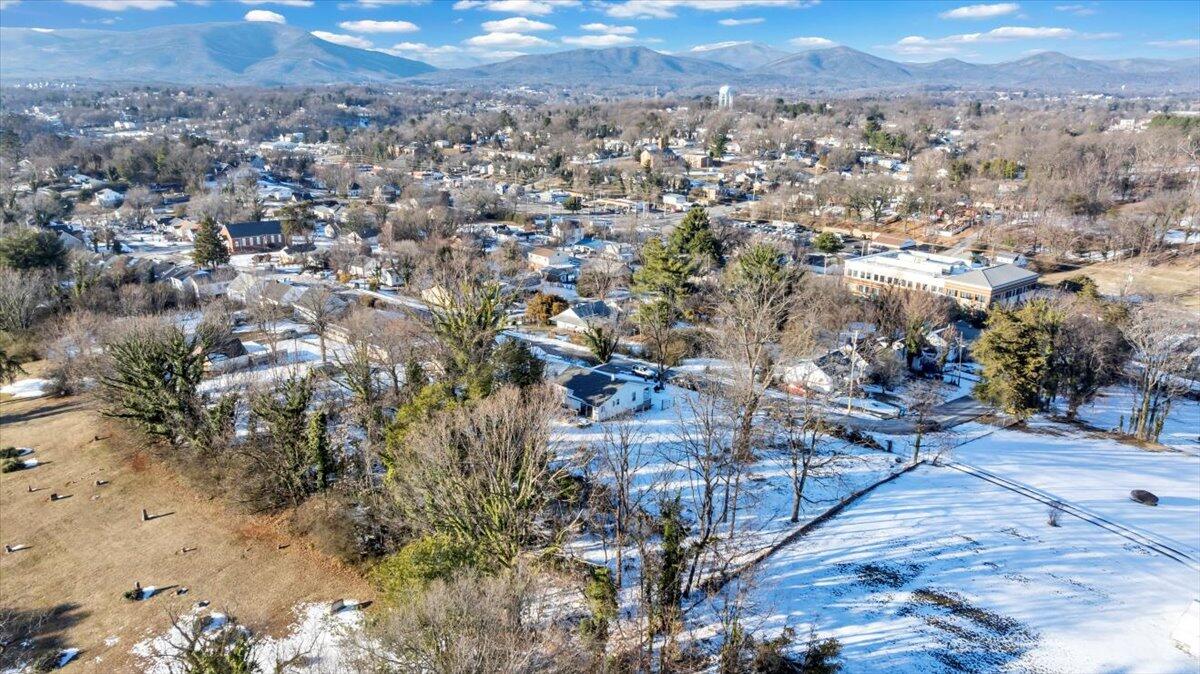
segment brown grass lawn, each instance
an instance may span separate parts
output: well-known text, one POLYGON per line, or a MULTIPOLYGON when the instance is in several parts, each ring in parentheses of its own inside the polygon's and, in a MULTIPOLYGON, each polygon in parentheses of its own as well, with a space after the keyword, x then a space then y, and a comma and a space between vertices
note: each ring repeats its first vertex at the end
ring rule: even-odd
MULTIPOLYGON (((55 614, 34 636, 45 648, 76 647, 83 651, 69 671, 119 672, 137 670, 129 649, 148 635, 167 631, 170 611, 181 612, 203 599, 253 628, 274 634, 285 633, 296 604, 344 597, 369 598, 370 589, 358 574, 290 536, 280 521, 246 515, 193 489, 160 463, 124 448, 108 446, 106 423, 86 398, 71 398, 0 401, 0 445, 34 447, 34 457, 50 463, 29 470, 0 475, 0 544, 27 544, 31 549, 0 555, 0 609, 28 614, 55 614), (190 589, 184 597, 169 592, 144 602, 128 602, 121 595, 138 580, 145 586, 179 585, 190 589), (170 514, 142 523, 141 508, 155 515, 170 514), (63 501, 49 502, 51 492, 72 495, 63 501)), ((0 653, 0 667, 9 664, 0 653)))
POLYGON ((1183 307, 1200 308, 1200 256, 1185 255, 1152 267, 1142 258, 1099 263, 1085 266, 1069 271, 1058 272, 1044 276, 1041 283, 1050 285, 1081 275, 1088 275, 1095 280, 1101 293, 1109 295, 1136 294, 1148 293, 1176 299, 1183 307))

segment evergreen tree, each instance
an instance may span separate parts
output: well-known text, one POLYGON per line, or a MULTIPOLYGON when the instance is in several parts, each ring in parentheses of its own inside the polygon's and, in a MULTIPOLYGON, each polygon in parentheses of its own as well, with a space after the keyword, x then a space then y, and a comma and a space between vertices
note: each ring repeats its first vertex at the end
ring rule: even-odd
POLYGON ((229 261, 230 255, 224 241, 221 237, 215 221, 211 216, 205 216, 201 221, 196 231, 194 243, 193 260, 198 266, 216 267, 229 261))
POLYGON ((719 264, 721 260, 720 246, 713 234, 707 212, 703 207, 693 206, 685 215, 681 222, 673 231, 670 237, 667 248, 672 255, 685 256, 698 268, 707 264, 719 264))
POLYGON ((49 268, 62 269, 65 265, 67 260, 65 248, 55 232, 48 230, 33 228, 20 228, 12 230, 0 239, 0 266, 20 270, 49 268))
POLYGON ((823 232, 813 239, 813 244, 816 249, 822 253, 831 254, 838 252, 844 247, 842 242, 836 235, 831 232, 823 232))
POLYGON ((686 289, 687 281, 694 269, 686 258, 671 253, 658 238, 651 238, 644 245, 642 251, 642 266, 633 276, 635 289, 642 292, 659 293, 670 298, 675 298, 683 294, 686 289))
POLYGON ((745 249, 738 255, 737 264, 734 268, 735 282, 752 286, 775 286, 785 283, 790 280, 782 262, 780 252, 775 247, 765 243, 758 243, 745 249))
POLYGON ((683 521, 680 497, 677 493, 673 499, 664 501, 661 505, 660 514, 662 529, 661 554, 657 596, 658 618, 657 632, 661 634, 670 633, 678 624, 682 599, 682 582, 686 560, 683 545, 688 535, 687 524, 683 521))
POLYGON ((179 446, 189 441, 200 424, 203 406, 197 392, 202 377, 207 345, 200 336, 189 338, 177 326, 157 331, 135 331, 105 344, 105 351, 110 367, 100 376, 101 398, 105 404, 104 415, 130 421, 148 436, 179 446))
POLYGON ((509 384, 522 388, 536 385, 543 380, 544 370, 544 362, 532 353, 531 349, 525 342, 515 339, 511 339, 498 346, 493 356, 494 364, 494 380, 499 385, 509 384))
POLYGON ((316 466, 317 489, 325 488, 335 469, 329 444, 327 429, 328 417, 327 412, 322 410, 314 413, 309 416, 306 432, 306 442, 311 458, 312 463, 316 466))
POLYGON ((1046 407, 1054 397, 1053 346, 1062 318, 1061 314, 1045 300, 1035 300, 1018 309, 994 308, 988 316, 986 328, 972 351, 975 358, 983 367, 983 380, 976 388, 976 396, 997 406, 1004 412, 1023 419, 1046 407))

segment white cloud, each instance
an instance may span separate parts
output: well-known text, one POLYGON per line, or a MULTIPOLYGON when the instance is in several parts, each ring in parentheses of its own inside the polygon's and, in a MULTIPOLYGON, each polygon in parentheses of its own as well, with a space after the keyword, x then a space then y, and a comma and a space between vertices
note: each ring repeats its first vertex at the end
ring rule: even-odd
POLYGON ((796 47, 808 49, 817 48, 834 47, 837 43, 824 37, 806 36, 793 38, 789 40, 789 44, 796 47))
POLYGON ((457 10, 482 9, 495 12, 539 16, 544 16, 552 13, 559 8, 580 6, 580 0, 458 0, 452 7, 457 10))
POLYGON ((270 4, 290 7, 303 8, 312 7, 314 4, 314 0, 239 0, 241 4, 250 5, 263 5, 270 4))
POLYGON ((702 52, 731 47, 740 45, 749 44, 749 41, 724 41, 715 43, 703 44, 694 46, 688 51, 695 52, 702 52))
POLYGON ((353 21, 343 21, 338 24, 342 29, 359 33, 402 33, 417 32, 420 28, 412 22, 401 20, 388 20, 384 21, 370 20, 355 20, 353 21))
POLYGON ((1079 16, 1089 16, 1096 13, 1096 9, 1087 5, 1079 4, 1071 4, 1067 5, 1058 5, 1053 8, 1056 10, 1062 12, 1070 13, 1079 16))
POLYGON ((996 3, 992 4, 979 4, 963 6, 940 13, 939 16, 944 19, 966 19, 971 20, 993 18, 1016 13, 1020 8, 1017 3, 996 3))
POLYGON ((620 35, 631 35, 637 33, 637 28, 633 26, 618 25, 614 25, 597 22, 580 25, 580 28, 585 31, 596 32, 620 35))
POLYGON ((480 53, 481 60, 484 62, 493 62, 507 60, 528 54, 525 52, 510 50, 509 51, 502 50, 500 51, 491 51, 484 53, 480 53))
POLYGON ((35 27, 30 29, 31 30, 38 33, 53 33, 55 29, 35 27))
POLYGON ((959 46, 952 44, 946 44, 920 36, 907 36, 887 48, 898 54, 909 56, 925 56, 958 54, 960 50, 959 46))
POLYGON ((519 33, 503 32, 495 32, 471 37, 463 42, 469 46, 507 49, 516 49, 551 46, 550 42, 538 37, 519 33))
POLYGON ((12 7, 16 5, 20 4, 20 0, 0 0, 0 10, 12 7))
POLYGON ((807 8, 819 4, 820 0, 625 0, 624 2, 609 4, 604 12, 611 17, 643 19, 648 18, 672 18, 676 16, 676 10, 682 8, 716 12, 737 10, 752 7, 807 8))
POLYGON ((284 24, 286 23, 286 19, 283 15, 267 10, 250 10, 243 17, 245 21, 254 22, 266 22, 284 24))
POLYGON ((415 6, 428 4, 431 0, 354 0, 350 2, 342 2, 338 4, 338 9, 364 9, 369 10, 392 6, 415 6))
POLYGON ((569 36, 561 38, 564 44, 582 47, 595 48, 604 48, 621 46, 625 46, 635 42, 634 38, 624 35, 608 33, 609 34, 600 34, 576 36, 569 36))
POLYGON ((1152 41, 1148 43, 1151 46, 1158 48, 1170 49, 1187 48, 1195 49, 1200 47, 1200 39, 1180 39, 1178 40, 1166 40, 1152 41))
POLYGON ((1035 39, 1109 39, 1118 35, 1113 33, 1082 34, 1068 28, 1054 27, 1037 27, 1003 26, 986 32, 958 34, 935 38, 914 35, 903 38, 896 43, 885 48, 904 55, 943 55, 959 53, 962 46, 986 43, 993 43, 1035 39))
POLYGON ((1026 27, 1006 26, 997 28, 982 34, 972 34, 961 36, 969 41, 1001 41, 1019 39, 1068 38, 1076 35, 1075 31, 1069 28, 1047 27, 1026 27))
POLYGON ((146 10, 154 10, 175 6, 174 0, 66 0, 67 3, 108 11, 123 11, 131 9, 146 10))
POLYGON ((373 43, 365 38, 349 35, 332 33, 324 31, 311 31, 310 34, 322 40, 340 45, 362 49, 374 49, 373 43))
POLYGON ((758 24, 762 23, 766 20, 758 16, 744 19, 728 18, 719 20, 718 24, 729 27, 733 27, 758 24))
POLYGON ((500 20, 487 21, 482 24, 483 30, 489 33, 502 33, 506 32, 519 33, 523 33, 554 30, 555 26, 544 22, 533 20, 523 17, 512 17, 500 20))

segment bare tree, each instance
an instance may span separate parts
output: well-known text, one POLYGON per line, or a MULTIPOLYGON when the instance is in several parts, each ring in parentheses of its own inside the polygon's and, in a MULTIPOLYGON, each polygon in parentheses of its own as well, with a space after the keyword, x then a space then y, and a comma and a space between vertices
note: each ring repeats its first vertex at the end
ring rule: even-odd
POLYGON ((49 285, 49 278, 43 273, 0 268, 0 330, 15 332, 26 330, 32 326, 37 316, 39 308, 47 296, 46 290, 49 285))
POLYGON ((644 429, 632 419, 620 419, 604 424, 602 440, 595 450, 600 475, 608 484, 611 491, 611 507, 613 514, 613 524, 616 573, 614 582, 619 590, 623 585, 624 553, 636 514, 641 511, 644 498, 651 490, 634 487, 635 476, 650 462, 650 454, 642 440, 644 429))
POLYGON ((540 600, 536 580, 525 570, 514 570, 494 576, 467 573, 445 581, 437 580, 410 602, 390 607, 370 625, 358 650, 363 671, 394 673, 421 672, 469 673, 476 672, 510 672, 516 674, 540 672, 583 672, 590 661, 567 632, 557 627, 563 622, 548 614, 556 604, 540 600))
POLYGON ((333 291, 326 285, 315 285, 304 292, 297 304, 298 312, 308 326, 318 337, 322 364, 327 363, 326 337, 335 319, 341 314, 341 305, 333 291))
POLYGON ((1124 328, 1125 338, 1132 348, 1134 365, 1132 377, 1135 387, 1135 402, 1128 424, 1128 431, 1143 441, 1157 441, 1175 399, 1188 389, 1188 375, 1194 375, 1197 365, 1195 354, 1199 331, 1195 317, 1175 307, 1151 304, 1137 308, 1124 328))
POLYGON ((730 516, 732 483, 735 464, 733 449, 736 432, 725 397, 716 391, 714 385, 696 381, 697 394, 684 397, 678 407, 677 440, 665 458, 679 468, 687 485, 686 493, 691 501, 691 508, 697 521, 697 529, 691 545, 691 558, 683 593, 689 594, 707 554, 715 541, 719 525, 730 516))

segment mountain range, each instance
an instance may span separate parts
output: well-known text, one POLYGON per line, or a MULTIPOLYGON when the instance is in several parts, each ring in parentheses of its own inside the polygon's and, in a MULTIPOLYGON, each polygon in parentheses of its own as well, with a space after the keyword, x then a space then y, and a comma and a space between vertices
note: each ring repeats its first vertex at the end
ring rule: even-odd
POLYGON ((283 85, 389 81, 433 71, 434 67, 422 62, 324 41, 299 28, 265 22, 234 22, 164 26, 132 31, 0 28, 0 77, 6 82, 25 80, 68 80, 118 82, 198 84, 283 85))
POLYGON ((799 89, 813 91, 996 88, 1059 92, 1200 93, 1200 58, 1176 60, 1133 59, 1084 60, 1049 51, 1006 63, 976 64, 953 59, 924 63, 897 62, 841 46, 791 53, 751 41, 704 46, 681 54, 668 54, 641 47, 572 50, 523 56, 477 67, 439 70, 420 61, 327 42, 295 27, 271 23, 238 22, 163 26, 134 31, 54 30, 0 27, 0 78, 5 83, 46 80, 141 83, 222 84, 277 86, 410 81, 418 84, 484 87, 543 86, 556 88, 625 90, 632 88, 694 89, 728 83, 739 89, 799 89))

